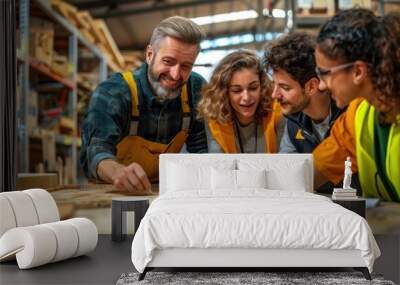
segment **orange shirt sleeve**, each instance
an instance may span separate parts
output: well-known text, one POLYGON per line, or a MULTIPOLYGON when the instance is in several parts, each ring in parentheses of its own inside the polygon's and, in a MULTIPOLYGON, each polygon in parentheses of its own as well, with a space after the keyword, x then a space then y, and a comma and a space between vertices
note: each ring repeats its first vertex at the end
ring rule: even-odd
POLYGON ((357 109, 363 99, 356 99, 349 104, 348 108, 336 121, 332 127, 330 134, 313 152, 314 165, 319 172, 326 178, 335 184, 339 182, 343 179, 344 171, 344 162, 349 155, 352 161, 352 168, 353 172, 357 172, 355 129, 355 117, 357 109))

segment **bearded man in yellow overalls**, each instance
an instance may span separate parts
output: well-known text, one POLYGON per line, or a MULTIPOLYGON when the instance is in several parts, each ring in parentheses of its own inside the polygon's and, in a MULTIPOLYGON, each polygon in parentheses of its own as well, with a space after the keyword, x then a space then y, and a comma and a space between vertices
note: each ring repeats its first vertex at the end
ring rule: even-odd
POLYGON ((200 41, 204 38, 204 34, 200 27, 191 21, 182 17, 175 16, 163 20, 154 30, 149 44, 146 50, 146 62, 138 70, 115 74, 100 84, 93 93, 83 125, 80 161, 85 173, 88 177, 114 184, 118 189, 128 191, 145 190, 150 188, 150 183, 158 181, 158 158, 161 153, 179 153, 186 144, 186 152, 201 153, 207 152, 207 143, 204 127, 204 123, 197 120, 195 110, 202 86, 206 82, 199 74, 192 72, 192 68, 200 49, 200 41))

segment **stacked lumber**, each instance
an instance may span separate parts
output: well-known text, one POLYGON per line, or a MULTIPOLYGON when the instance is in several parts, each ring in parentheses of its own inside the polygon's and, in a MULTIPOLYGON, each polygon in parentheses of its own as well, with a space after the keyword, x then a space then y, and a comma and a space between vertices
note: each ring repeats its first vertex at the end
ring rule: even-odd
POLYGON ((97 46, 103 53, 111 70, 115 72, 121 71, 125 69, 125 60, 118 48, 105 22, 100 19, 95 19, 86 11, 79 11, 76 7, 61 0, 50 0, 50 4, 57 12, 78 29, 84 38, 89 42, 97 46))
POLYGON ((144 59, 144 53, 142 52, 122 52, 122 54, 125 59, 125 70, 133 70, 139 68, 142 63, 143 63, 144 59))

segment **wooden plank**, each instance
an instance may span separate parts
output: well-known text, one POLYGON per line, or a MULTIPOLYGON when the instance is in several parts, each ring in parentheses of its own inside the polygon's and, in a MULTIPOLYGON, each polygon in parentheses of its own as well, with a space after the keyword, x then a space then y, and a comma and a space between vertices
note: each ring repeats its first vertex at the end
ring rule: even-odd
POLYGON ((101 45, 99 47, 107 61, 107 63, 110 69, 114 72, 118 72, 122 71, 123 68, 119 67, 117 63, 115 62, 114 61, 113 57, 110 52, 109 52, 105 46, 101 45))
POLYGON ((81 14, 81 17, 85 19, 85 20, 89 25, 89 31, 95 39, 95 42, 98 43, 104 44, 106 43, 106 39, 103 36, 100 30, 94 23, 95 19, 94 21, 92 17, 88 12, 85 12, 81 14))
POLYGON ((94 20, 94 25, 98 26, 101 30, 103 34, 107 41, 107 44, 111 50, 116 62, 120 67, 124 67, 125 63, 124 58, 118 48, 107 26, 103 20, 94 20))
POLYGON ((78 22, 79 26, 79 28, 84 28, 82 29, 90 30, 91 26, 91 23, 87 20, 92 17, 88 17, 88 15, 90 16, 89 12, 87 11, 78 11, 76 15, 76 18, 78 22))
MULTIPOLYGON (((75 209, 102 208, 111 206, 111 201, 113 197, 117 197, 124 196, 127 194, 135 196, 147 196, 156 195, 158 194, 148 191, 124 192, 118 192, 114 186, 109 184, 90 184, 86 185, 66 185, 55 190, 51 191, 51 193, 57 204, 64 203, 69 203, 73 204, 75 209)), ((153 187, 158 189, 158 184, 153 187)))
POLYGON ((85 11, 79 13, 79 17, 88 24, 88 26, 87 30, 90 32, 94 39, 96 43, 105 43, 105 39, 103 38, 99 29, 94 25, 94 21, 92 17, 89 12, 85 11))
POLYGON ((93 44, 96 43, 96 39, 95 38, 90 31, 89 31, 85 29, 80 29, 81 34, 91 43, 93 44))
POLYGON ((50 3, 56 11, 57 11, 63 16, 70 22, 75 26, 78 26, 78 21, 76 18, 76 17, 78 10, 77 8, 63 1, 57 0, 50 0, 50 3))

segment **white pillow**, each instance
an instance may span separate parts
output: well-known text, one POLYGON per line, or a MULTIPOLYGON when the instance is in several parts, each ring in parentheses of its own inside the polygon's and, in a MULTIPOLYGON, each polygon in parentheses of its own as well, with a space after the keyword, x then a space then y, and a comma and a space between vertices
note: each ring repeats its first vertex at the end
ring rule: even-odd
POLYGON ((170 174, 167 181, 168 185, 168 191, 181 191, 197 189, 210 189, 211 185, 210 172, 211 168, 209 167, 188 166, 174 163, 170 163, 169 166, 168 173, 170 174))
POLYGON ((236 190, 236 170, 222 169, 211 168, 211 179, 212 183, 211 188, 214 190, 222 189, 229 190, 236 190))
POLYGON ((238 160, 238 170, 253 170, 266 169, 266 180, 267 186, 266 188, 274 190, 305 191, 307 191, 310 184, 309 179, 309 171, 306 161, 293 161, 289 160, 279 161, 278 160, 272 161, 264 160, 261 159, 257 160, 238 160))
POLYGON ((270 189, 277 190, 300 191, 306 192, 308 183, 307 182, 307 178, 304 174, 304 170, 300 167, 290 169, 290 175, 282 170, 276 169, 272 169, 267 172, 267 188, 270 189))
POLYGON ((215 160, 217 161, 210 160, 206 160, 207 163, 196 160, 183 159, 174 162, 170 161, 167 165, 167 171, 168 175, 166 184, 167 192, 171 191, 200 190, 212 190, 211 179, 211 169, 213 168, 218 169, 231 170, 235 169, 236 165, 236 160, 215 160))
POLYGON ((214 190, 222 189, 227 190, 236 190, 242 188, 266 188, 266 170, 235 170, 219 169, 211 168, 211 178, 212 184, 211 188, 214 190))
POLYGON ((237 187, 240 188, 266 188, 267 186, 266 170, 264 169, 262 170, 236 170, 237 180, 237 187))

